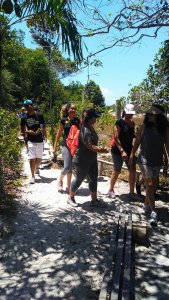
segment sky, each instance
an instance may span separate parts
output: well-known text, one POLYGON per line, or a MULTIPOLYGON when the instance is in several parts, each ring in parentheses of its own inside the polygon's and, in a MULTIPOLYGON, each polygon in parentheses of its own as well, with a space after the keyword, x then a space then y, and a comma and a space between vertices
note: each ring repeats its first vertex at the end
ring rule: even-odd
MULTIPOLYGON (((127 97, 130 89, 135 85, 139 85, 144 78, 146 78, 146 73, 149 67, 153 62, 155 56, 159 49, 162 45, 162 42, 169 38, 165 30, 164 32, 160 32, 159 36, 155 39, 151 38, 147 38, 142 40, 141 44, 137 44, 129 48, 121 47, 115 47, 107 51, 103 52, 99 55, 94 58, 99 59, 102 63, 104 67, 89 67, 89 79, 95 81, 95 83, 99 85, 105 99, 106 105, 110 105, 115 104, 116 100, 123 96, 127 97)), ((83 84, 87 84, 88 74, 87 68, 85 70, 74 75, 66 78, 62 82, 66 85, 73 81, 78 81, 83 84)), ((24 24, 20 24, 15 28, 24 30, 25 34, 25 46, 29 48, 37 48, 36 44, 32 42, 31 36, 28 30, 24 24)), ((95 45, 91 39, 87 44, 89 50, 94 49, 95 45)))

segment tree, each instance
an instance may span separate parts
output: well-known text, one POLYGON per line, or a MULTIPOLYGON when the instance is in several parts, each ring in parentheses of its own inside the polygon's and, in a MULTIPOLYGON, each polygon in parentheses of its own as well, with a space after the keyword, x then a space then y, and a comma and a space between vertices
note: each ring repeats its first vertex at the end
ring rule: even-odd
POLYGON ((97 85, 94 81, 90 80, 85 86, 85 97, 92 103, 97 106, 105 106, 105 98, 104 98, 99 86, 100 85, 97 85))
POLYGON ((160 48, 154 59, 153 63, 154 64, 149 66, 147 73, 147 77, 141 82, 139 86, 136 86, 131 89, 129 93, 129 98, 131 102, 135 104, 138 108, 139 110, 141 109, 145 109, 149 106, 154 103, 162 104, 164 105, 166 110, 169 110, 169 74, 168 76, 169 68, 169 40, 165 41, 163 47, 160 48))
MULTIPOLYGON (((41 1, 37 0, 27 1, 28 0, 22 1, 18 5, 18 1, 6 0, 0 2, 0 13, 2 16, 5 14, 11 15, 11 19, 9 19, 7 24, 8 28, 13 26, 13 25, 22 21, 27 21, 39 17, 42 23, 46 26, 46 24, 55 32, 57 37, 59 36, 64 51, 68 52, 68 54, 73 53, 75 59, 82 60, 82 50, 81 37, 77 29, 77 20, 71 9, 71 1, 67 0, 59 0, 41 1), (13 18, 12 14, 14 10, 17 18, 13 18)), ((1 33, 5 28, 3 22, 1 25, 1 33)))
POLYGON ((120 1, 110 0, 94 1, 79 1, 75 1, 76 5, 80 5, 81 2, 81 9, 84 15, 82 18, 83 22, 82 31, 82 36, 87 37, 100 36, 101 34, 102 38, 99 50, 92 54, 93 55, 100 52, 111 48, 115 46, 130 46, 139 42, 144 38, 151 37, 157 37, 159 31, 163 28, 167 28, 169 25, 169 5, 168 1, 164 0, 139 0, 135 1, 131 0, 126 0, 120 1))

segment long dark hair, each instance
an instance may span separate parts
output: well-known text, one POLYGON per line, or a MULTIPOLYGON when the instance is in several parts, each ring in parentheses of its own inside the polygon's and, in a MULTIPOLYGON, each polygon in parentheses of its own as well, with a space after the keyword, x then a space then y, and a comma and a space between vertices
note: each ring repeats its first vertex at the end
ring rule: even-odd
POLYGON ((90 119, 88 115, 88 109, 85 109, 82 111, 81 120, 82 125, 86 125, 89 121, 90 119))
MULTIPOLYGON (((167 130, 167 129, 169 126, 169 122, 166 116, 165 117, 165 112, 164 108, 160 105, 159 104, 155 104, 151 107, 155 107, 158 108, 161 112, 161 114, 157 114, 155 115, 156 117, 156 127, 159 132, 163 134, 165 134, 167 130)), ((146 113, 144 120, 144 122, 142 123, 144 123, 146 127, 153 127, 154 125, 154 123, 150 122, 148 118, 148 113, 146 113)))

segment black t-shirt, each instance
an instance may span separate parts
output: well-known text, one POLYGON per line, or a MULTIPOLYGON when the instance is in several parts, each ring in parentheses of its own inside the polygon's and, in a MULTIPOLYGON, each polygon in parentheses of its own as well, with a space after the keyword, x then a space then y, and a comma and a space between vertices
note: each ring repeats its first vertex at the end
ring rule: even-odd
MULTIPOLYGON (((115 124, 116 125, 120 127, 119 139, 121 143, 122 147, 127 154, 129 156, 130 156, 132 148, 134 135, 135 131, 135 123, 133 122, 129 125, 122 119, 118 120, 117 120, 115 124)), ((122 155, 121 154, 121 153, 115 143, 112 147, 111 151, 114 153, 122 155)))
POLYGON ((61 143, 62 146, 66 146, 67 148, 66 140, 68 136, 70 129, 72 125, 76 125, 79 129, 80 123, 80 119, 77 117, 76 117, 72 120, 71 120, 67 117, 63 117, 65 118, 62 118, 60 122, 63 126, 64 133, 63 134, 63 139, 61 143))
MULTIPOLYGON (((27 113, 26 116, 22 119, 21 120, 21 127, 24 126, 26 126, 28 129, 29 130, 37 131, 39 128, 44 127, 45 123, 44 117, 43 117, 42 113, 38 112, 34 113, 36 114, 31 115, 27 113)), ((43 136, 41 132, 37 135, 33 135, 27 134, 28 140, 29 141, 36 143, 40 143, 43 142, 43 136)))
POLYGON ((86 147, 86 144, 98 145, 98 136, 94 128, 90 128, 86 125, 83 125, 80 131, 79 139, 78 148, 73 158, 73 161, 76 163, 82 163, 94 162, 96 159, 97 161, 97 152, 90 150, 86 147))

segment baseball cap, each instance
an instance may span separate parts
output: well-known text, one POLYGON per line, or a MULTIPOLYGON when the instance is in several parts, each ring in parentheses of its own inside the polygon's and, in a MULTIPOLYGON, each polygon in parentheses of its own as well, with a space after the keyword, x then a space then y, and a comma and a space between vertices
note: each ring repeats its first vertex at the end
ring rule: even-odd
POLYGON ((135 114, 136 113, 134 107, 134 105, 132 104, 127 104, 124 110, 125 112, 125 114, 135 114))
POLYGON ((32 105, 33 104, 32 100, 27 99, 27 101, 26 99, 23 103, 24 106, 32 105))
POLYGON ((99 118, 101 115, 101 113, 93 108, 91 108, 86 111, 87 113, 88 118, 92 119, 93 118, 99 118))

